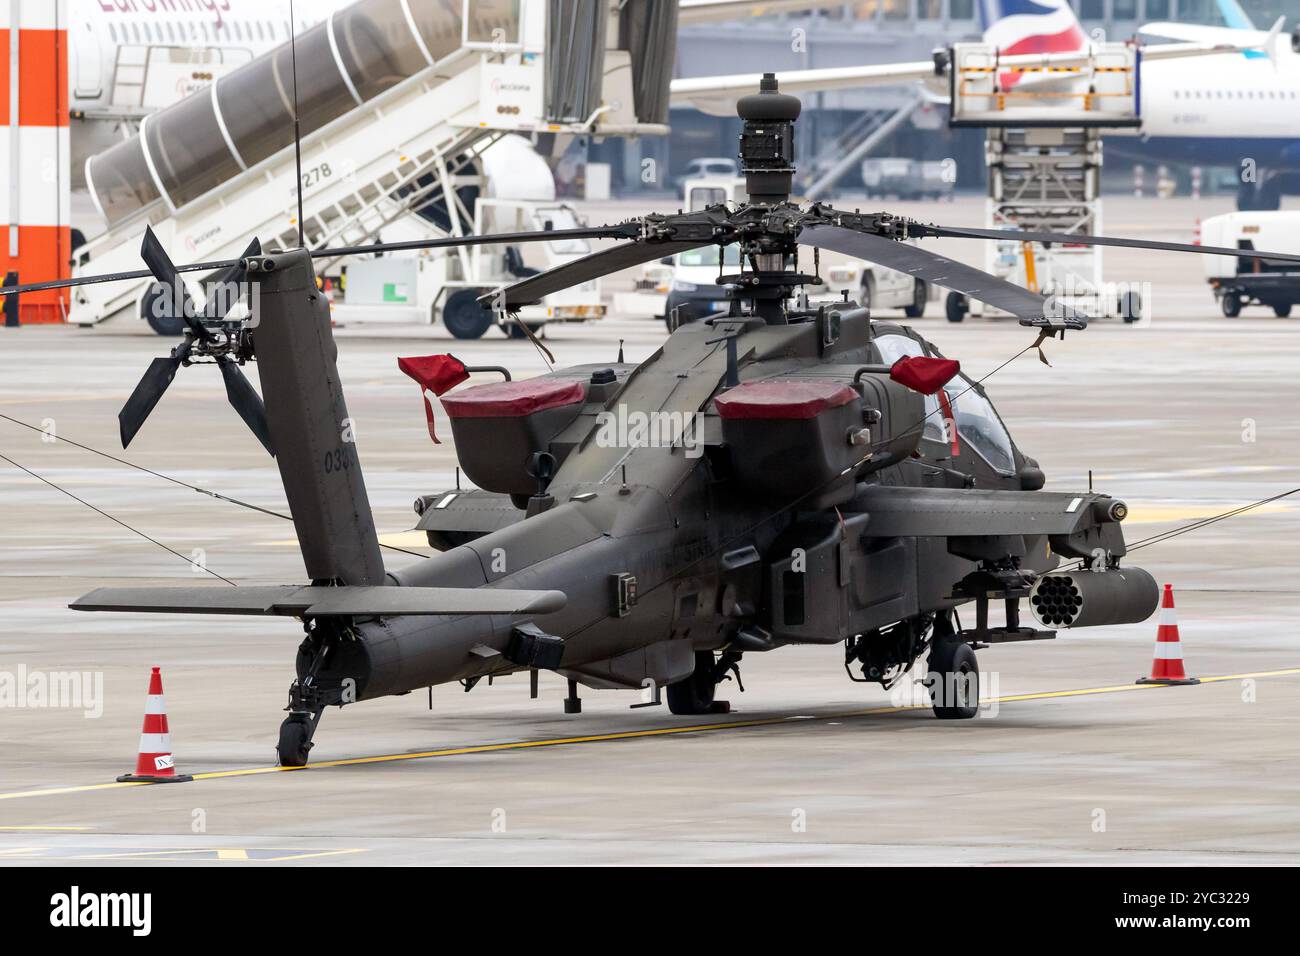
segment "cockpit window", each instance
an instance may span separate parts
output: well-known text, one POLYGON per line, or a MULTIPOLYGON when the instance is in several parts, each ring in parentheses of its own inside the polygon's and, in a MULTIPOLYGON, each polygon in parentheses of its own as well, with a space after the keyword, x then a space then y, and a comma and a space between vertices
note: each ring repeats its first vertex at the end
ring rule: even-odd
MULTIPOLYGON (((904 335, 893 334, 876 335, 873 340, 883 364, 891 366, 902 357, 923 357, 925 353, 921 342, 904 335)), ((925 419, 922 438, 946 443, 945 426, 937 397, 927 394, 924 398, 925 419)))
POLYGON ((963 376, 959 376, 944 386, 954 413, 959 438, 983 457, 996 470, 1007 475, 1015 473, 1014 454, 1009 434, 999 419, 990 401, 970 387, 970 381, 963 376))
MULTIPOLYGON (((1015 474, 1014 453, 1009 435, 987 398, 971 388, 971 382, 962 374, 943 387, 951 405, 959 438, 977 452, 996 470, 1005 474, 1015 474)), ((874 341, 883 363, 889 365, 906 356, 920 357, 926 354, 920 342, 907 336, 896 334, 884 334, 876 337, 874 341)), ((926 422, 922 437, 947 443, 946 427, 937 397, 925 396, 926 422)))

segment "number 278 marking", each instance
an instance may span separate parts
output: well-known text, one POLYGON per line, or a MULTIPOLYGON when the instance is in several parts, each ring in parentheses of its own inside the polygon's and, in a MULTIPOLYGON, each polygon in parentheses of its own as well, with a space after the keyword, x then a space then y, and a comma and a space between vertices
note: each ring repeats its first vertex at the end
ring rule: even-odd
POLYGON ((329 163, 324 163, 307 170, 302 175, 302 184, 304 189, 308 189, 320 183, 324 180, 332 177, 333 172, 329 163))

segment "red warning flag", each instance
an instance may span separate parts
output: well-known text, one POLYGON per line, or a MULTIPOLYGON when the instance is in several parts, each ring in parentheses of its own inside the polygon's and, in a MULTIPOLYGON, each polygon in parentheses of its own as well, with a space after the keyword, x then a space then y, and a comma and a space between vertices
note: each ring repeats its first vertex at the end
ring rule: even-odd
POLYGON ((960 372, 960 364, 956 360, 917 356, 906 356, 897 360, 890 368, 891 379, 907 387, 926 395, 932 395, 960 372))
POLYGON ((436 434, 433 402, 428 393, 432 392, 434 396, 440 396, 457 385, 469 379, 469 374, 463 362, 448 353, 420 357, 398 357, 398 368, 420 385, 426 413, 428 431, 433 443, 441 443, 436 434))

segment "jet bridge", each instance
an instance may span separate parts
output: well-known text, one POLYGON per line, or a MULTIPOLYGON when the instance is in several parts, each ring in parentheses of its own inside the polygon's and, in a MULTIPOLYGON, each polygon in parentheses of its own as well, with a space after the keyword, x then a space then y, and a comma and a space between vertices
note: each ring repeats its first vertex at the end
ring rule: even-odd
MULTIPOLYGON (((294 159, 294 50, 287 44, 220 78, 208 88, 144 119, 138 134, 87 160, 86 177, 91 196, 108 228, 78 251, 77 272, 111 272, 137 268, 141 235, 149 224, 178 260, 212 261, 237 256, 254 234, 268 251, 298 246, 297 193, 302 188, 304 237, 310 249, 369 242, 390 224, 432 235, 461 234, 472 226, 474 195, 484 190, 480 157, 499 137, 511 132, 565 142, 573 135, 665 134, 677 7, 648 0, 360 0, 303 33, 296 40, 296 108, 302 131, 301 183, 294 159)), ((74 296, 71 321, 91 325, 127 310, 143 314, 150 281, 83 286, 74 296)))
MULTIPOLYGON (((1099 193, 1103 130, 1140 126, 1140 49, 1121 43, 1098 44, 1075 66, 1004 65, 994 46, 981 43, 957 43, 950 50, 949 72, 951 103, 950 126, 985 128, 989 191, 985 225, 990 228, 1053 231, 1083 235, 1102 234, 1102 201, 1099 193)), ((1134 290, 1110 288, 1103 280, 1102 246, 1050 246, 1006 240, 986 243, 985 270, 1035 291, 1054 295, 1063 304, 1093 316, 1120 314, 1127 322, 1142 318, 1144 304, 1134 290)), ((949 293, 946 312, 950 321, 960 321, 970 312, 988 309, 957 293, 949 293)))

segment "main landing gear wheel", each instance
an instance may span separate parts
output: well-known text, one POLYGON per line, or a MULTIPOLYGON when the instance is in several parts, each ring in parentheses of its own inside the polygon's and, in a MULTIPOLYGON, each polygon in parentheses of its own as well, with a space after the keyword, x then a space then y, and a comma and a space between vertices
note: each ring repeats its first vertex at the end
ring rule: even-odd
POLYGON ((938 637, 931 648, 928 661, 932 705, 935 716, 940 719, 969 719, 977 715, 979 696, 979 675, 975 652, 970 645, 951 638, 938 637))
POLYGON ((310 716, 291 714, 281 724, 277 749, 278 764, 283 767, 301 767, 307 765, 309 752, 313 745, 311 739, 313 728, 310 716))
POLYGON ((690 676, 667 686, 667 700, 670 712, 676 715, 699 715, 713 713, 727 713, 730 705, 723 701, 715 701, 716 688, 714 655, 709 651, 695 653, 695 670, 690 676))

